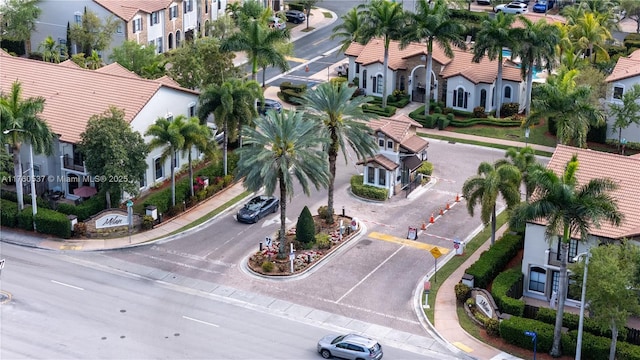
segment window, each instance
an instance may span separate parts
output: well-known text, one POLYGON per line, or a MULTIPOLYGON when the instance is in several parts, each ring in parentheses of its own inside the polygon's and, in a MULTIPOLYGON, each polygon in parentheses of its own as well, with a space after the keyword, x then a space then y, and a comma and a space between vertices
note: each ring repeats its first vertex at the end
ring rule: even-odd
POLYGON ((159 23, 159 12, 155 11, 157 12, 152 12, 151 17, 151 25, 154 25, 159 23))
POLYGON ((532 267, 530 271, 529 280, 529 290, 538 292, 543 293, 545 292, 546 278, 546 272, 543 268, 537 267, 532 267))
POLYGON ((376 87, 375 85, 376 91, 376 92, 381 94, 383 92, 383 88, 384 84, 382 75, 377 75, 376 79, 377 81, 376 87))
POLYGON ((367 69, 363 70, 362 81, 362 87, 366 89, 367 87, 367 69))
POLYGON ((195 102, 193 102, 189 104, 188 111, 188 115, 189 117, 193 117, 196 116, 196 106, 195 102))
POLYGON ((359 73, 360 71, 360 64, 358 63, 356 63, 356 71, 354 72, 359 73))
POLYGON ((176 5, 172 6, 171 6, 169 10, 169 20, 174 19, 178 17, 178 6, 176 5))
POLYGON ((385 139, 382 138, 378 139, 378 141, 379 147, 384 148, 384 140, 385 139))
POLYGON ((155 181, 156 180, 163 178, 163 169, 162 164, 160 158, 158 158, 154 159, 155 181))
MULTIPOLYGON (((576 255, 577 257, 578 249, 578 241, 579 240, 571 238, 569 242, 568 253, 568 262, 570 263, 574 263, 573 259, 576 255)), ((557 256, 557 260, 561 261, 561 257, 560 252, 562 244, 562 237, 558 235, 557 256)))
POLYGON ((173 165, 174 169, 180 168, 179 167, 179 161, 180 157, 179 150, 176 150, 174 153, 174 163, 173 165))
POLYGON ((458 107, 467 108, 468 102, 468 97, 469 93, 468 93, 462 88, 460 87, 455 90, 454 89, 453 101, 453 105, 454 107, 458 107))
POLYGON ((385 186, 386 184, 386 170, 381 168, 379 169, 378 170, 378 184, 382 186, 385 186))
POLYGON ((193 0, 184 0, 183 3, 183 11, 184 13, 191 12, 193 9, 193 0))
POLYGON ((157 47, 157 53, 163 53, 163 41, 162 37, 160 37, 156 39, 157 47))
POLYGON ((173 35, 174 34, 170 33, 168 35, 168 49, 173 49, 173 35))
POLYGON ((174 118, 172 113, 168 113, 165 115, 165 119, 166 119, 170 122, 172 122, 174 118))
POLYGON ((375 168, 371 167, 367 167, 367 183, 371 184, 375 184, 375 168))
POLYGON ((387 148, 389 149, 393 149, 393 141, 389 140, 387 142, 387 148))
POLYGON ((616 99, 621 100, 623 96, 624 88, 620 86, 615 86, 613 90, 613 99, 616 99))
POLYGON ((205 13, 209 13, 209 1, 207 0, 205 0, 205 13))
POLYGON ((82 14, 79 12, 75 12, 74 15, 74 20, 76 24, 80 25, 82 21, 82 14))
POLYGON ((504 91, 504 99, 507 100, 511 100, 511 96, 512 90, 511 86, 505 86, 504 91))
POLYGON ((118 23, 118 24, 116 28, 116 33, 121 34, 123 33, 123 25, 122 23, 118 23))
POLYGON ((487 91, 484 89, 482 89, 480 93, 480 106, 481 106, 485 108, 485 111, 487 108, 486 104, 487 96, 487 91))
POLYGON ((181 36, 180 31, 177 31, 176 34, 176 39, 175 46, 178 47, 180 46, 181 38, 181 36))
POLYGON ((147 175, 146 171, 145 171, 139 185, 140 185, 140 188, 145 188, 147 185, 147 175))
POLYGON ((217 1, 218 5, 218 10, 221 10, 222 9, 221 2, 222 1, 217 1))
POLYGON ((65 52, 67 49, 66 45, 67 43, 66 39, 57 38, 60 45, 60 54, 61 56, 65 55, 65 52))
POLYGON ((559 272, 557 271, 552 271, 552 287, 551 291, 556 293, 558 292, 559 284, 559 272))
POLYGON ((132 23, 133 29, 133 33, 136 33, 142 31, 142 19, 140 18, 138 18, 133 20, 133 25, 132 23))

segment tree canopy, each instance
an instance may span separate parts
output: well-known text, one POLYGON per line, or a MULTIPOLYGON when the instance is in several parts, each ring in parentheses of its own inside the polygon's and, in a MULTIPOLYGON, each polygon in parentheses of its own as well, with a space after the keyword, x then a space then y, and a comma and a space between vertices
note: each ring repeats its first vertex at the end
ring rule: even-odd
POLYGON ((113 16, 109 16, 104 21, 94 12, 85 8, 81 23, 72 25, 70 29, 70 40, 77 45, 77 52, 82 52, 87 56, 91 56, 93 50, 97 51, 101 51, 105 49, 110 45, 113 35, 117 29, 118 23, 113 16))
POLYGON ((113 48, 109 59, 117 63, 140 76, 146 78, 155 79, 164 75, 163 55, 156 54, 156 49, 154 45, 141 45, 134 41, 129 40, 122 43, 122 45, 113 48))

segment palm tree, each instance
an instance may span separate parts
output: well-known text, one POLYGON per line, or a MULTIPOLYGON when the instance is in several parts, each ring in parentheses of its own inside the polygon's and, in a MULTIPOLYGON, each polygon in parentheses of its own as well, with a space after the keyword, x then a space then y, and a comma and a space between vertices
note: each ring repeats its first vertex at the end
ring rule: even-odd
POLYGON ((556 46, 560 40, 559 30, 556 26, 547 24, 544 18, 535 23, 520 15, 519 19, 524 24, 524 28, 518 28, 514 30, 514 40, 518 46, 514 47, 513 55, 521 57, 523 78, 526 78, 526 83, 525 108, 527 117, 531 111, 531 97, 533 74, 534 68, 545 68, 550 73, 555 61, 555 56, 556 46))
POLYGON ((544 169, 544 166, 535 159, 535 151, 531 146, 527 146, 519 149, 513 148, 506 149, 505 157, 509 160, 501 160, 497 163, 501 164, 501 162, 510 163, 520 171, 523 185, 525 186, 525 200, 528 201, 535 188, 536 184, 532 182, 530 174, 535 171, 544 169))
POLYGON ((208 87, 200 96, 200 105, 198 113, 201 123, 205 123, 210 114, 214 114, 214 119, 219 129, 224 130, 223 151, 223 163, 224 173, 226 176, 228 171, 227 160, 227 152, 229 139, 233 139, 237 134, 237 130, 243 123, 245 124, 258 116, 255 104, 256 100, 264 98, 259 84, 255 81, 244 81, 237 79, 231 79, 220 85, 215 84, 208 87))
POLYGON ((474 53, 473 61, 478 62, 486 56, 492 61, 498 58, 498 70, 496 82, 497 91, 496 112, 496 117, 500 119, 500 114, 502 103, 502 87, 503 65, 503 47, 514 48, 512 43, 513 35, 512 25, 515 20, 515 16, 500 12, 492 19, 487 19, 482 22, 480 31, 477 33, 475 44, 473 49, 474 53))
POLYGON ((190 196, 194 196, 192 158, 192 151, 194 147, 200 151, 209 154, 213 154, 216 148, 216 144, 212 137, 211 131, 206 124, 202 125, 197 117, 192 117, 188 119, 183 115, 176 116, 176 121, 185 123, 179 128, 180 134, 184 140, 183 146, 181 147, 182 155, 183 157, 187 153, 190 184, 190 196))
POLYGON ((389 50, 390 40, 397 40, 401 38, 406 25, 406 17, 400 4, 384 0, 372 0, 362 9, 362 27, 360 31, 361 39, 365 43, 376 37, 381 37, 384 44, 383 79, 382 107, 386 109, 387 103, 388 85, 387 87, 388 71, 389 50))
POLYGON ((374 155, 377 148, 375 141, 367 124, 363 120, 368 120, 371 116, 363 112, 361 105, 367 103, 372 98, 359 96, 352 99, 356 88, 349 88, 346 83, 330 83, 322 83, 316 88, 306 93, 303 97, 305 108, 313 119, 318 122, 326 136, 331 140, 326 150, 329 164, 328 204, 327 208, 328 214, 327 221, 332 222, 334 210, 334 187, 337 157, 340 151, 344 154, 345 163, 347 159, 346 147, 349 146, 356 154, 360 158, 374 155))
POLYGON ((220 50, 226 52, 245 51, 252 66, 252 80, 256 81, 260 60, 265 63, 272 64, 284 72, 290 67, 284 55, 277 50, 276 44, 286 41, 290 39, 290 33, 288 29, 281 30, 277 29, 269 29, 266 24, 261 21, 254 19, 248 19, 240 21, 240 31, 237 32, 221 40, 220 50))
POLYGON ((167 158, 170 158, 171 186, 172 206, 176 206, 175 185, 175 167, 176 161, 175 157, 177 151, 183 148, 185 140, 181 133, 182 129, 185 125, 185 116, 179 117, 172 120, 162 117, 157 118, 154 124, 149 127, 144 136, 153 136, 148 146, 152 150, 159 148, 163 149, 160 158, 161 163, 165 162, 167 158))
POLYGON ((574 79, 579 74, 578 70, 566 70, 562 69, 560 73, 549 77, 546 83, 536 87, 536 98, 533 102, 534 111, 527 119, 525 126, 535 123, 542 119, 554 119, 557 124, 557 137, 558 143, 586 147, 586 137, 590 126, 600 126, 604 121, 604 114, 600 107, 593 104, 590 99, 591 89, 588 85, 577 86, 574 79))
POLYGON ((553 241, 557 236, 561 243, 560 252, 561 263, 559 273, 558 298, 558 304, 551 355, 556 358, 561 355, 560 347, 562 324, 567 288, 567 273, 568 251, 569 245, 572 235, 579 234, 582 241, 586 241, 589 236, 589 230, 592 226, 599 227, 602 220, 618 226, 622 220, 622 215, 618 210, 615 199, 610 195, 610 191, 616 189, 616 184, 608 179, 591 179, 587 184, 579 185, 576 176, 578 165, 577 154, 568 163, 562 175, 558 176, 551 170, 537 171, 531 174, 532 179, 537 185, 534 200, 528 203, 523 202, 513 209, 510 221, 510 228, 523 228, 528 221, 540 220, 544 219, 547 223, 545 234, 548 241, 553 241))
POLYGON ((570 34, 575 43, 582 49, 588 50, 590 59, 595 63, 595 56, 594 52, 596 52, 604 57, 604 59, 610 58, 607 51, 603 46, 607 41, 612 39, 611 33, 607 27, 601 24, 606 23, 606 19, 604 16, 595 14, 588 11, 576 20, 576 24, 571 27, 570 34))
POLYGON ((640 100, 640 84, 634 84, 629 90, 625 91, 622 97, 622 104, 614 102, 609 104, 609 111, 615 119, 612 128, 613 131, 618 130, 618 150, 620 150, 620 146, 622 139, 622 129, 629 127, 632 124, 640 124, 640 105, 637 100, 640 100))
POLYGON ((256 128, 245 126, 243 130, 245 137, 245 146, 239 149, 239 161, 237 167, 237 179, 244 178, 244 186, 251 191, 257 191, 264 187, 266 194, 273 194, 278 186, 280 201, 279 259, 285 256, 286 209, 287 201, 293 197, 293 181, 298 180, 305 194, 310 195, 309 187, 310 183, 318 189, 327 185, 329 180, 329 174, 327 164, 327 155, 321 148, 329 141, 325 136, 319 136, 316 122, 304 120, 301 112, 283 111, 282 113, 268 112, 266 116, 256 119, 256 128))
POLYGON ((103 66, 103 62, 100 56, 96 50, 92 50, 91 55, 85 59, 87 68, 88 68, 92 70, 96 70, 102 67, 103 66))
POLYGON ((430 0, 418 0, 416 4, 417 8, 414 14, 410 14, 410 23, 406 30, 406 35, 401 43, 405 46, 414 41, 426 42, 427 51, 425 64, 426 70, 425 87, 428 95, 425 104, 425 115, 429 114, 431 94, 431 75, 433 71, 433 48, 434 42, 438 44, 443 48, 445 53, 449 58, 453 58, 454 54, 452 50, 452 45, 465 50, 466 46, 461 35, 465 26, 454 20, 450 19, 450 11, 445 0, 436 0, 435 3, 430 0))
POLYGON ((464 197, 467 201, 467 209, 470 215, 474 217, 474 209, 477 204, 481 205, 481 219, 484 224, 491 222, 491 245, 495 244, 496 220, 496 205, 498 195, 502 195, 509 209, 520 202, 520 196, 519 187, 521 180, 521 174, 517 167, 507 163, 501 163, 491 164, 487 162, 482 162, 478 168, 478 175, 470 178, 466 180, 463 186, 462 191, 464 197))
POLYGON ((62 44, 57 44, 55 40, 50 36, 49 36, 39 45, 38 49, 42 54, 44 62, 48 62, 59 63, 61 59, 61 54, 66 54, 66 46, 60 45, 62 44))
MULTIPOLYGON (((13 150, 14 173, 16 181, 16 190, 19 210, 24 210, 24 204, 22 183, 22 166, 20 156, 20 150, 22 143, 29 142, 33 152, 39 154, 51 154, 53 150, 53 145, 54 135, 46 122, 40 116, 44 108, 45 102, 45 98, 41 97, 34 97, 23 99, 22 92, 22 88, 20 82, 16 81, 12 84, 11 90, 8 94, 0 93, 0 118, 2 119, 0 127, 3 139, 2 143, 8 142, 11 146, 13 150)), ((31 196, 36 196, 36 194, 31 194, 31 196)))
POLYGON ((340 52, 345 52, 351 44, 353 42, 363 42, 361 39, 361 34, 363 27, 362 9, 364 5, 361 4, 351 9, 345 14, 341 16, 342 23, 334 27, 330 39, 334 39, 337 37, 342 39, 341 44, 340 52))

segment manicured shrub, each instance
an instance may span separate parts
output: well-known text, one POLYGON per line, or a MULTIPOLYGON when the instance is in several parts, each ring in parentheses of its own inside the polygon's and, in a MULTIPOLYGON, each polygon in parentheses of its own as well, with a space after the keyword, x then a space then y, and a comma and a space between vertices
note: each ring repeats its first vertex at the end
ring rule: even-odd
POLYGON ((498 337, 500 334, 499 329, 500 325, 500 321, 497 319, 492 318, 488 318, 484 323, 487 334, 493 337, 498 337))
POLYGON ((464 303, 469 297, 471 293, 471 288, 465 284, 461 283, 456 284, 454 290, 455 290, 456 298, 459 303, 464 303))
MULTIPOLYGON (((602 330, 597 322, 589 317, 584 317, 583 331, 599 336, 611 338, 611 330, 602 330)), ((536 320, 555 325, 556 311, 557 310, 548 308, 540 308, 536 316, 536 320)), ((579 325, 579 315, 566 312, 563 315, 563 326, 571 330, 577 330, 579 325)), ((627 328, 619 329, 618 339, 622 341, 625 340, 628 332, 627 328)))
POLYGON ((142 230, 148 230, 152 228, 153 226, 154 220, 152 216, 148 215, 144 215, 142 219, 141 226, 142 230))
POLYGON ((39 233, 49 234, 66 239, 71 237, 71 224, 66 215, 59 212, 47 209, 39 209, 35 217, 36 228, 39 233))
POLYGON ((476 118, 482 118, 487 117, 485 110, 486 109, 482 106, 478 106, 473 109, 473 117, 476 118))
POLYGON ((362 107, 363 112, 368 113, 373 113, 381 116, 388 117, 389 117, 395 114, 397 109, 396 107, 388 105, 387 105, 386 109, 374 104, 363 104, 362 107))
POLYGON ((492 285, 491 294, 496 302, 501 312, 519 316, 523 316, 525 304, 523 300, 516 299, 512 298, 507 295, 508 291, 515 285, 522 282, 523 278, 523 275, 520 268, 512 268, 497 275, 493 281, 492 285))
POLYGON ((270 261, 266 260, 261 265, 262 270, 267 273, 273 271, 274 267, 274 263, 270 261))
POLYGON ((523 236, 516 234, 512 234, 506 233, 490 248, 482 253, 476 262, 466 269, 465 273, 469 274, 474 276, 474 286, 481 288, 486 288, 491 281, 499 274, 523 246, 523 236))
POLYGON ((300 242, 306 244, 314 243, 316 231, 314 222, 313 217, 307 206, 304 206, 301 212, 296 225, 296 239, 300 242))
POLYGON ((100 193, 95 196, 89 199, 84 201, 78 205, 74 205, 63 203, 58 204, 56 211, 68 215, 75 215, 78 217, 78 221, 84 221, 94 215, 106 208, 106 200, 103 194, 100 193))
POLYGON ((449 121, 450 122, 454 120, 454 118, 455 118, 453 113, 446 113, 446 117, 449 121))
POLYGON ((17 222, 17 227, 21 229, 29 231, 33 231, 33 213, 31 207, 29 206, 30 207, 26 207, 21 211, 19 211, 16 218, 17 222))
POLYGON ((10 227, 16 227, 17 225, 18 203, 3 199, 0 199, 0 225, 10 227))
POLYGON ((330 219, 331 215, 328 211, 328 206, 324 205, 318 208, 318 214, 322 219, 326 220, 330 219))
POLYGON ((500 113, 502 117, 509 117, 514 115, 518 113, 519 109, 519 103, 513 102, 509 103, 506 103, 502 104, 500 113))
POLYGON ((365 198, 373 200, 385 201, 388 197, 388 190, 385 188, 379 188, 374 186, 362 184, 364 179, 362 175, 354 175, 351 179, 350 183, 351 187, 351 191, 356 195, 365 198))
POLYGON ((554 326, 534 320, 515 316, 513 316, 508 319, 505 319, 500 322, 499 329, 500 337, 504 339, 507 342, 525 349, 533 350, 533 345, 532 338, 524 334, 525 331, 533 331, 537 333, 537 351, 540 353, 546 353, 550 351, 553 343, 553 336, 554 326))
POLYGON ((448 127, 450 122, 446 117, 442 116, 438 116, 437 125, 439 130, 443 130, 446 129, 447 125, 448 127))
POLYGON ((318 248, 322 250, 329 249, 331 248, 332 244, 329 234, 323 233, 319 233, 321 234, 316 234, 315 239, 315 243, 318 248))
POLYGON ((417 172, 426 176, 431 176, 433 172, 433 165, 431 162, 425 161, 424 161, 417 170, 417 172))

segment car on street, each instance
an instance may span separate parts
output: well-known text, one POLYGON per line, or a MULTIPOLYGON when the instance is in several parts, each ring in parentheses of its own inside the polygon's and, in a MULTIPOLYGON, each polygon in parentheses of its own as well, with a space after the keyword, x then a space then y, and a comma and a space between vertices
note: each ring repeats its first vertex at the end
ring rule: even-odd
POLYGON ((271 196, 260 195, 253 198, 238 211, 236 217, 237 221, 244 223, 255 223, 267 215, 272 213, 276 213, 279 207, 279 200, 271 196))
POLYGON ((552 8, 554 4, 553 1, 543 0, 538 0, 533 6, 532 8, 533 12, 540 13, 544 13, 552 8))
POLYGON ((270 18, 268 24, 270 28, 274 28, 279 30, 283 30, 287 27, 286 23, 282 21, 283 20, 276 16, 270 18))
POLYGON ((340 76, 347 76, 348 74, 349 63, 342 63, 336 67, 336 71, 339 77, 340 76))
POLYGON ((305 21, 306 20, 306 16, 305 15, 302 11, 296 10, 289 10, 284 13, 288 22, 293 22, 291 23, 299 24, 305 21))
POLYGON ((320 339, 317 345, 317 351, 324 359, 328 359, 335 357, 352 360, 364 360, 369 359, 378 360, 382 359, 383 355, 382 346, 375 340, 361 335, 353 334, 348 334, 344 335, 327 335, 320 339))
POLYGON ((523 3, 515 2, 511 2, 513 3, 505 4, 501 4, 494 7, 494 13, 498 13, 502 12, 506 14, 524 14, 528 12, 528 8, 527 4, 523 3))
POLYGON ((272 109, 279 113, 282 111, 282 104, 279 102, 275 100, 269 99, 264 99, 264 102, 258 101, 257 104, 257 109, 259 114, 264 116, 267 112, 268 111, 272 109))

